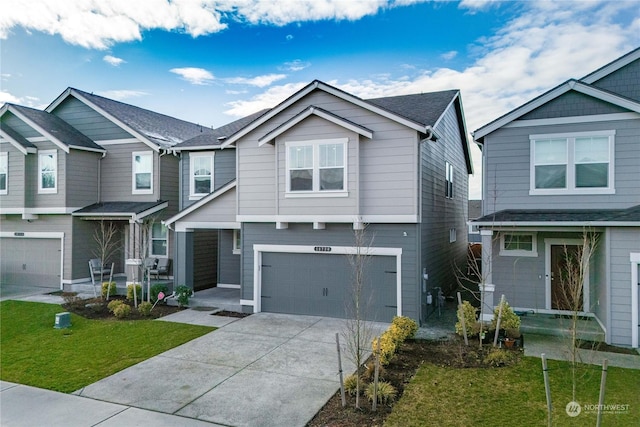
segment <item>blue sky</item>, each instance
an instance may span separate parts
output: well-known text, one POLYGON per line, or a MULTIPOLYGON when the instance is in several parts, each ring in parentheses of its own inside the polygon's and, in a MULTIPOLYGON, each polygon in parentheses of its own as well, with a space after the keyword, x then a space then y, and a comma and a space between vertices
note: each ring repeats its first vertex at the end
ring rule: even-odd
MULTIPOLYGON (((469 132, 570 78, 579 78, 640 45, 640 4, 637 0, 609 1, 512 1, 466 0, 460 2, 405 0, 0 0, 0 103, 11 102, 43 109, 69 86, 205 125, 216 127, 263 108, 272 107, 315 78, 364 98, 425 92, 456 88, 461 90, 469 132)), ((480 197, 480 151, 473 149, 476 174, 471 180, 470 197, 480 197)))

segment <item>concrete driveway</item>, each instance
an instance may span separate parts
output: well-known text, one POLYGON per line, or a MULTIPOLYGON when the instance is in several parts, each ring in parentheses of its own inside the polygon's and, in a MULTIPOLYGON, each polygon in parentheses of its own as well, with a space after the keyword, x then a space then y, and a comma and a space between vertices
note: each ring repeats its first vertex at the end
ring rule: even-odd
MULTIPOLYGON (((339 388, 339 382, 335 334, 344 330, 344 320, 306 316, 259 313, 242 319, 223 318, 229 323, 217 330, 88 386, 74 394, 99 400, 231 426, 304 426, 339 388)), ((343 357, 344 373, 352 373, 356 367, 343 357)), ((378 334, 387 328, 387 324, 377 323, 372 325, 378 334)))

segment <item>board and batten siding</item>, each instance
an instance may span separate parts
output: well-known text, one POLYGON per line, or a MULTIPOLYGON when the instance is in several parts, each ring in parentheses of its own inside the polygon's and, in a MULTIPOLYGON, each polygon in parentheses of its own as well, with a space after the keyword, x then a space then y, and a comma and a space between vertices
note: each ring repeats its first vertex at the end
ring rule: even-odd
MULTIPOLYGON (((313 230, 311 224, 289 224, 288 229, 276 230, 274 223, 243 223, 242 285, 241 292, 241 299, 253 300, 253 245, 258 244, 343 246, 354 247, 354 234, 351 224, 327 224, 325 230, 313 230)), ((366 230, 365 238, 369 240, 373 239, 372 247, 402 248, 402 299, 403 315, 410 317, 420 322, 420 308, 419 289, 420 283, 417 260, 419 248, 418 224, 370 224, 366 230)), ((351 277, 345 277, 345 286, 350 283, 351 277)), ((316 256, 337 256, 319 254, 316 256)))
MULTIPOLYGON (((66 206, 80 208, 98 202, 99 193, 98 188, 100 179, 99 177, 100 169, 99 165, 101 154, 98 153, 71 149, 69 154, 66 155, 67 165, 65 177, 66 181, 66 206)), ((59 155, 65 155, 65 154, 59 151, 59 155)))
MULTIPOLYGON (((421 176, 421 266, 430 275, 426 283, 427 291, 435 294, 433 288, 440 287, 446 294, 457 287, 456 275, 466 271, 468 237, 467 233, 468 175, 461 137, 461 132, 454 107, 450 106, 445 112, 435 129, 441 137, 438 141, 424 141, 419 143, 421 176), (454 183, 453 198, 446 198, 446 185, 445 162, 449 162, 454 167, 454 183), (456 242, 450 242, 450 229, 456 229, 456 242)), ((423 294, 422 301, 427 300, 423 294)))
POLYGON ((108 153, 101 161, 101 202, 116 201, 127 201, 150 202, 155 201, 159 199, 158 185, 159 184, 158 173, 158 154, 142 142, 134 143, 121 144, 109 146, 108 153), (153 194, 132 194, 132 152, 148 152, 153 153, 153 194))
POLYGON ((640 119, 632 120, 599 122, 499 129, 486 137, 484 146, 485 166, 484 170, 483 215, 506 209, 601 209, 604 205, 608 208, 627 208, 640 203, 640 167, 640 151, 637 144, 640 139, 640 119), (530 144, 529 135, 596 131, 615 130, 615 153, 614 164, 615 194, 553 195, 529 195, 530 183, 530 144))
MULTIPOLYGON (((7 180, 7 194, 0 194, 0 206, 2 209, 17 208, 21 208, 25 207, 25 166, 28 154, 26 156, 7 141, 0 143, 0 152, 7 153, 7 163, 8 167, 7 180)), ((33 157, 34 153, 29 155, 33 157)))
POLYGON ((73 96, 69 96, 54 109, 52 113, 61 118, 82 133, 94 141, 114 140, 134 138, 133 136, 73 96))
MULTIPOLYGON (((238 152, 238 214, 243 215, 276 215, 279 196, 275 193, 282 190, 278 187, 277 176, 276 150, 270 145, 258 146, 258 139, 311 105, 318 107, 372 130, 374 134, 373 140, 359 137, 359 156, 358 160, 359 182, 358 192, 360 215, 418 215, 417 190, 417 141, 416 132, 383 117, 322 91, 315 91, 298 101, 265 124, 252 131, 236 144, 238 152)), ((334 124, 312 117, 295 126, 295 131, 300 128, 306 139, 323 139, 328 135, 338 135, 334 124), (318 133, 314 136, 307 130, 316 128, 318 133)), ((332 206, 337 198, 326 198, 325 203, 332 206)), ((349 135, 349 131, 341 130, 340 135, 349 135)), ((307 202, 316 204, 321 202, 303 199, 307 202)))
POLYGON ((179 160, 177 157, 170 154, 165 154, 158 157, 159 170, 155 172, 158 175, 159 187, 158 191, 160 200, 169 202, 167 208, 162 213, 163 217, 166 218, 177 213, 179 209, 179 160))
POLYGON ((611 343, 621 345, 631 345, 631 273, 630 252, 640 252, 640 227, 628 228, 612 227, 607 230, 610 234, 609 242, 610 248, 610 293, 611 297, 610 306, 610 315, 611 323, 610 327, 611 343))
MULTIPOLYGON (((235 155, 237 151, 233 148, 227 148, 223 150, 211 150, 214 154, 214 187, 213 191, 217 190, 236 178, 236 160, 235 155)), ((195 152, 182 151, 182 209, 186 208, 199 200, 190 200, 191 168, 190 156, 195 152)))

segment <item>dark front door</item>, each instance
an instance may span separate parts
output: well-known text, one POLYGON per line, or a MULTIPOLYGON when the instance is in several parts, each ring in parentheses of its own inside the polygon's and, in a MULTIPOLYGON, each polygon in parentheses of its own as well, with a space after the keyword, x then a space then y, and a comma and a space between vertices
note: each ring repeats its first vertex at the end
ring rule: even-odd
POLYGON ((580 258, 580 246, 576 245, 551 245, 551 297, 552 309, 573 311, 583 311, 583 287, 584 283, 578 283, 579 272, 581 267, 580 258))

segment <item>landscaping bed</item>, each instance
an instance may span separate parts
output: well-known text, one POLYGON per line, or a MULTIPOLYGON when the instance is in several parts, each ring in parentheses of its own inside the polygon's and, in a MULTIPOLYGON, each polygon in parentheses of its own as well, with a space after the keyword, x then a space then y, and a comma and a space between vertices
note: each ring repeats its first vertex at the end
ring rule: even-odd
MULTIPOLYGON (((447 340, 438 341, 420 340, 408 340, 401 344, 396 354, 389 364, 385 367, 381 378, 391 383, 396 389, 398 394, 395 400, 388 404, 378 404, 376 413, 371 410, 371 402, 361 395, 360 402, 361 409, 355 409, 355 397, 346 394, 347 404, 343 409, 339 390, 306 426, 310 427, 331 426, 349 427, 364 426, 380 426, 392 411, 394 403, 400 399, 406 386, 411 380, 420 366, 426 362, 441 367, 460 368, 479 368, 484 367, 493 369, 496 365, 487 360, 486 356, 491 350, 492 346, 485 346, 479 350, 477 341, 471 342, 469 346, 465 346, 461 337, 454 336, 447 340)), ((510 357, 508 364, 513 364, 518 362, 522 355, 522 350, 501 350, 510 357)), ((434 386, 438 385, 436 380, 434 386)))
POLYGON ((130 313, 125 320, 144 320, 160 318, 177 312, 186 309, 180 307, 163 304, 158 304, 150 311, 149 315, 145 316, 136 309, 135 309, 133 301, 128 300, 123 296, 118 295, 110 297, 109 301, 103 298, 80 299, 74 298, 73 294, 63 295, 66 302, 61 306, 66 310, 73 313, 88 319, 101 319, 114 318, 113 314, 108 308, 108 303, 115 300, 119 300, 128 305, 132 308, 130 313))

